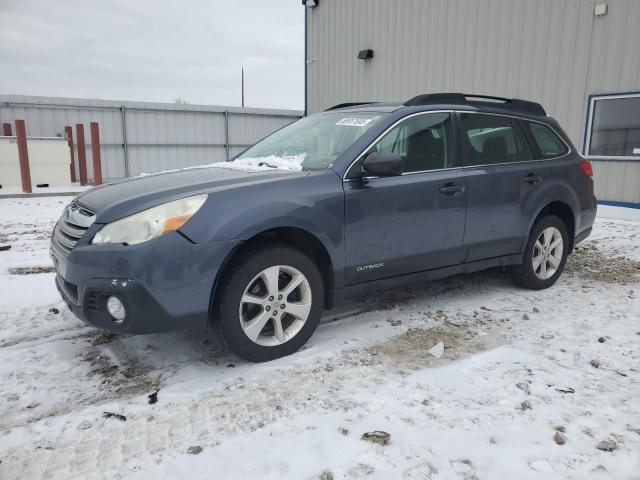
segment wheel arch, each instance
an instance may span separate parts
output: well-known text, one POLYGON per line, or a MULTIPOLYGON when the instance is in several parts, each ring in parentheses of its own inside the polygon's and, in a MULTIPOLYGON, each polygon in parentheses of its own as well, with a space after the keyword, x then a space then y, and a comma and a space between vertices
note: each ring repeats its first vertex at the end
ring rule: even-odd
POLYGON ((222 263, 215 278, 210 299, 209 318, 211 322, 213 311, 213 306, 219 292, 219 284, 229 265, 237 255, 246 250, 260 244, 273 243, 288 245, 301 251, 311 258, 318 267, 322 275, 325 293, 324 308, 332 308, 333 292, 335 285, 335 275, 334 266, 328 250, 319 238, 307 230, 296 226, 281 226, 264 230, 239 243, 231 250, 222 263))
POLYGON ((565 225, 567 229, 569 244, 569 254, 573 250, 575 239, 576 217, 575 213, 569 204, 561 200, 555 200, 548 203, 539 210, 529 228, 529 233, 539 219, 547 215, 554 215, 561 219, 565 225))

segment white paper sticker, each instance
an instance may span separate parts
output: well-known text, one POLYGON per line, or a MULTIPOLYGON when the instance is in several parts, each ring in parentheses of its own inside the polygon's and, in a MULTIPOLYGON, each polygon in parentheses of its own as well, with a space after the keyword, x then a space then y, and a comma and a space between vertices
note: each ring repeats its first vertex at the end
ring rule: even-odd
POLYGON ((640 155, 640 147, 634 147, 633 150, 633 154, 636 155, 640 155))
POLYGON ((352 126, 361 127, 366 125, 372 121, 372 119, 368 118, 342 118, 342 119, 338 121, 335 125, 340 126, 352 126))

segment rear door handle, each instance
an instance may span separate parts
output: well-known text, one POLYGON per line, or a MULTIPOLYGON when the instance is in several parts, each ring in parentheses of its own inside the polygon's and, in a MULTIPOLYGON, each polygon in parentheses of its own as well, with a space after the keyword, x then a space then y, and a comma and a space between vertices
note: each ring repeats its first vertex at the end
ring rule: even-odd
POLYGON ((449 195, 455 195, 460 192, 463 192, 466 188, 462 185, 451 182, 449 182, 442 186, 439 190, 440 192, 449 195))
POLYGON ((541 176, 536 174, 531 173, 522 179, 526 182, 530 184, 534 184, 538 183, 542 181, 542 177, 541 176))

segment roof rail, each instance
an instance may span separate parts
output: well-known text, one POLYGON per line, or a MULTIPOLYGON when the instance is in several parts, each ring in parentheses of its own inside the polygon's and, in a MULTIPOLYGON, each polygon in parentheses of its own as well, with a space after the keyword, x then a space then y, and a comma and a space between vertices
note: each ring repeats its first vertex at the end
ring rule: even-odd
POLYGON ((348 103, 341 103, 328 108, 324 111, 328 111, 337 109, 350 107, 362 105, 366 105, 371 104, 376 102, 350 102, 348 103))
POLYGON ((414 97, 403 104, 407 106, 456 103, 474 105, 479 104, 485 106, 500 102, 499 106, 503 108, 507 108, 511 110, 541 116, 546 116, 547 114, 543 107, 538 103, 524 100, 484 95, 457 93, 435 93, 431 94, 425 94, 414 97))

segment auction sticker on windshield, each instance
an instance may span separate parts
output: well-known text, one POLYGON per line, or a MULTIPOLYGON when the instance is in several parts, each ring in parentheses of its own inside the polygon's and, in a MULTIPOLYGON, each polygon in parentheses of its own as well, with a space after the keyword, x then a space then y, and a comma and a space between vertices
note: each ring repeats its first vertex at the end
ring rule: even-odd
POLYGON ((359 118, 343 118, 334 125, 341 126, 352 126, 361 127, 366 125, 372 121, 372 118, 359 118))

